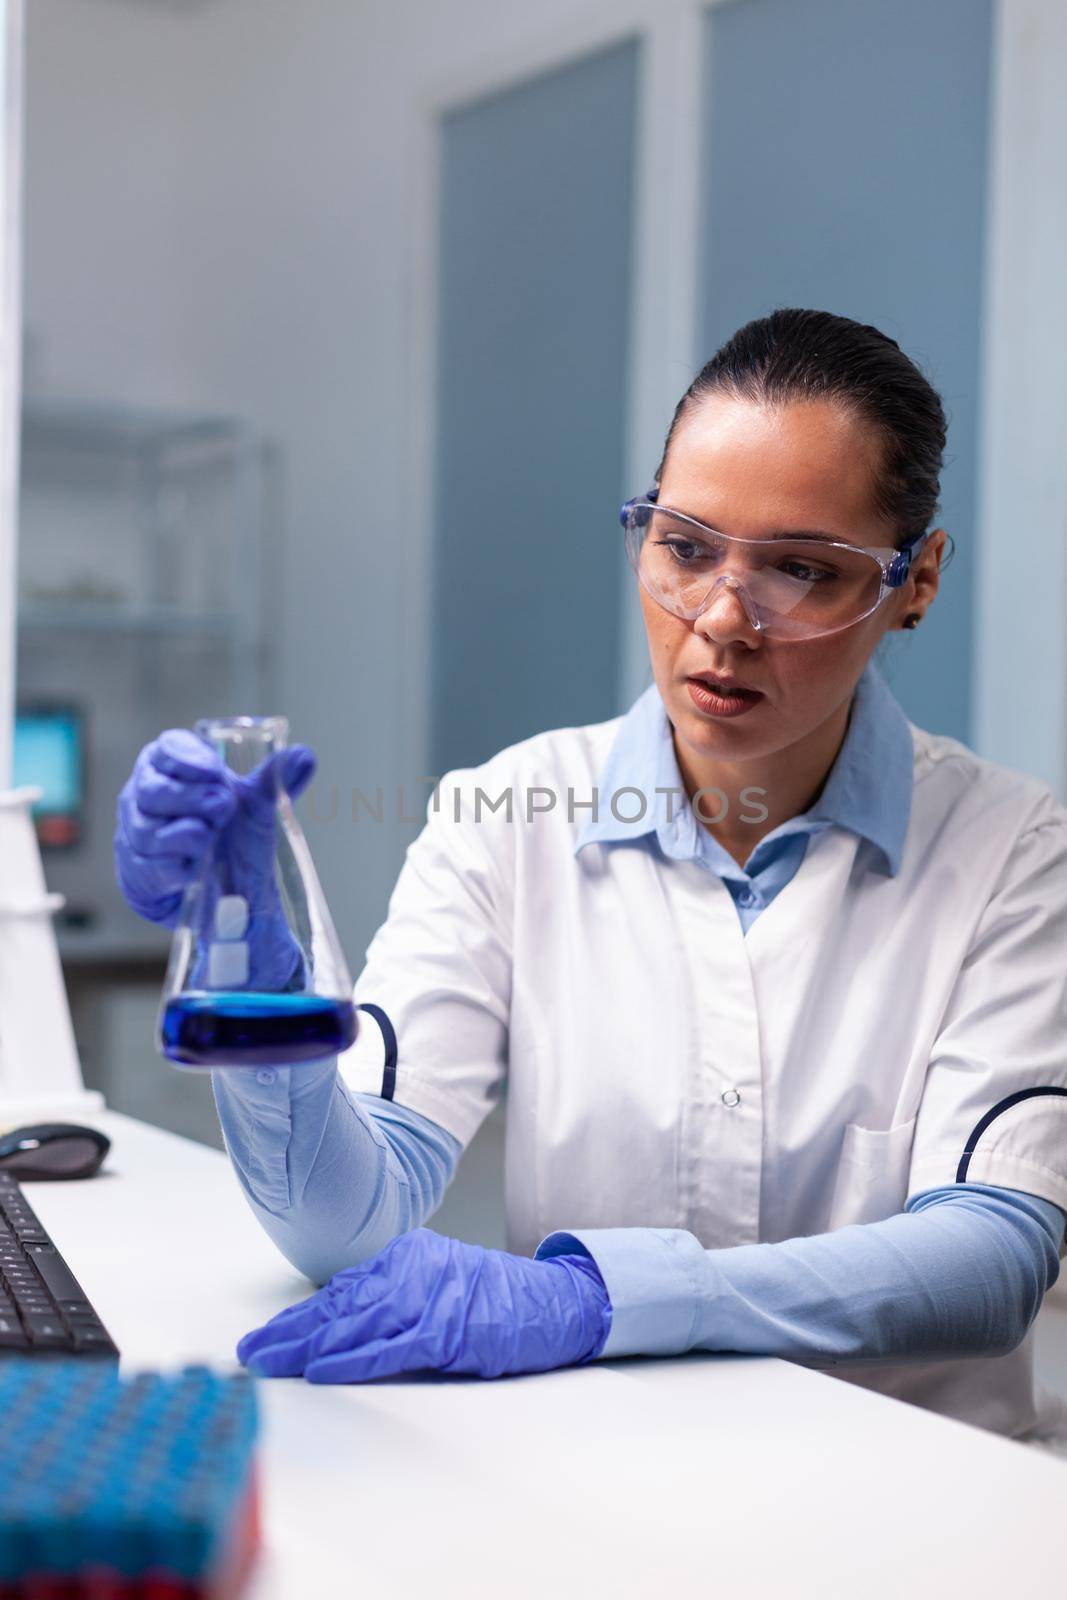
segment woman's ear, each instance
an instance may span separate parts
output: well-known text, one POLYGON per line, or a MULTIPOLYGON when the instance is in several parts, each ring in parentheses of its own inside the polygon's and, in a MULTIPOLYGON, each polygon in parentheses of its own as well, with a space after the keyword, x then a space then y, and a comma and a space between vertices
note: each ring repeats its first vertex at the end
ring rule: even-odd
POLYGON ((932 531, 929 539, 909 577, 909 598, 907 609, 921 608, 923 616, 938 592, 941 562, 947 538, 946 529, 939 528, 932 531))

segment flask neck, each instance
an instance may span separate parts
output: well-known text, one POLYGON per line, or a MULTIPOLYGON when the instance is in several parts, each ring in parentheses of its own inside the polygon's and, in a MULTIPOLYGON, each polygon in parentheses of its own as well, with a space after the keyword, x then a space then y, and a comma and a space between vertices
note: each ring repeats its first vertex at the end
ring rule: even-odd
POLYGON ((202 719, 195 724, 195 732, 212 746, 229 769, 243 776, 253 771, 271 754, 288 744, 288 723, 285 717, 242 717, 202 719))

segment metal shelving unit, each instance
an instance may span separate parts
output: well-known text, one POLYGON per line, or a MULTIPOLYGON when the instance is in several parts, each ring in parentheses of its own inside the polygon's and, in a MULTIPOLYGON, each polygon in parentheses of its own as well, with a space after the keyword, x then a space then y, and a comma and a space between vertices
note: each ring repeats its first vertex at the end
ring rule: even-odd
POLYGON ((48 851, 45 860, 50 886, 65 895, 69 907, 56 926, 65 963, 160 960, 168 939, 127 911, 114 883, 111 853, 115 799, 139 747, 165 726, 188 726, 205 713, 270 710, 270 647, 275 615, 277 469, 272 449, 239 419, 30 395, 24 399, 22 418, 17 689, 20 699, 76 701, 84 707, 89 731, 84 842, 68 851, 48 851))

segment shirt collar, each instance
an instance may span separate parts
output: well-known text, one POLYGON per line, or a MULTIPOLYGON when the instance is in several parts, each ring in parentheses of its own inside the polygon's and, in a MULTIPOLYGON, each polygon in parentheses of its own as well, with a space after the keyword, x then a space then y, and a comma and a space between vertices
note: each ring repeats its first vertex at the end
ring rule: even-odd
MULTIPOLYGON (((839 825, 869 840, 880 851, 889 876, 898 872, 911 810, 914 755, 909 722, 872 658, 857 682, 845 737, 818 799, 806 812, 773 830, 776 836, 817 821, 839 825)), ((649 834, 685 833, 695 839, 698 825, 690 807, 675 756, 671 725, 656 685, 649 686, 624 715, 597 780, 598 811, 585 822, 574 847, 574 855, 589 843, 639 839, 649 834)))

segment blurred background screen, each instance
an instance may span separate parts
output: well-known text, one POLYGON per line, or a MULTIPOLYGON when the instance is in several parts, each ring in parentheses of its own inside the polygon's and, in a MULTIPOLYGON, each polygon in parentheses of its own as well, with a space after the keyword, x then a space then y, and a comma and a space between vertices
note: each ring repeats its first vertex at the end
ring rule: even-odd
POLYGON ((42 792, 32 805, 39 842, 46 846, 71 847, 78 841, 84 800, 84 754, 85 732, 83 712, 71 706, 19 706, 16 711, 13 752, 13 787, 37 787, 42 792))

